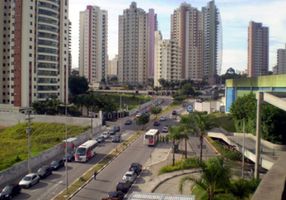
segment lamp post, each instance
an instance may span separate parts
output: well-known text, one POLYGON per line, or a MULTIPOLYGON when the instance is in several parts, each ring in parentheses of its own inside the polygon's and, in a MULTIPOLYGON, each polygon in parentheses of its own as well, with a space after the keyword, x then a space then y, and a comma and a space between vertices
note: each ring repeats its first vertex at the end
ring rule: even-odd
POLYGON ((95 113, 93 112, 89 112, 89 114, 91 118, 91 130, 90 134, 89 139, 92 139, 93 133, 93 119, 95 115, 95 113))
POLYGON ((25 115, 27 115, 27 116, 26 120, 28 121, 28 125, 26 129, 27 139, 28 152, 28 156, 27 163, 28 173, 31 173, 31 167, 30 163, 31 153, 31 132, 32 130, 31 125, 31 121, 33 118, 31 117, 32 109, 33 108, 28 107, 27 108, 23 108, 22 111, 24 111, 25 115))

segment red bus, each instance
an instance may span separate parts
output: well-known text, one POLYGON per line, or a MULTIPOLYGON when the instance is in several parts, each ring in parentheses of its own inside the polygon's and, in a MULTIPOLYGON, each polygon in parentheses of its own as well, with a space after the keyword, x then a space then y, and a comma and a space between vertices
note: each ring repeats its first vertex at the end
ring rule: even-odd
POLYGON ((147 131, 144 136, 144 144, 148 145, 149 146, 155 146, 157 143, 159 139, 159 130, 157 129, 151 129, 147 131))
POLYGON ((75 161, 80 162, 86 162, 90 159, 95 155, 95 147, 96 147, 98 142, 95 140, 89 140, 77 147, 75 154, 75 161))

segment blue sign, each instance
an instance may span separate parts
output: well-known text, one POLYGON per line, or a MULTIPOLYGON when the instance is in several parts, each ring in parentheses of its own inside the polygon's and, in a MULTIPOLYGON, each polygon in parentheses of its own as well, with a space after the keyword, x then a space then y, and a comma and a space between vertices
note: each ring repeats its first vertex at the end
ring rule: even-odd
POLYGON ((187 107, 187 111, 190 113, 193 112, 193 106, 192 105, 188 105, 187 107))

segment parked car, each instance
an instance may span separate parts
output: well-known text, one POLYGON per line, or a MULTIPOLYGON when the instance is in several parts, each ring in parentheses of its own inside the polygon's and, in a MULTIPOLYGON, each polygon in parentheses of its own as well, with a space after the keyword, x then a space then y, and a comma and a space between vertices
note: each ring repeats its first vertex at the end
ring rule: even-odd
POLYGON ((121 141, 121 135, 119 134, 115 135, 114 135, 112 139, 112 142, 116 143, 120 143, 121 141))
POLYGON ((112 128, 111 127, 108 131, 109 135, 115 135, 116 133, 116 131, 112 128))
POLYGON ((113 192, 109 192, 108 194, 109 196, 107 197, 114 198, 117 200, 123 200, 125 195, 123 192, 119 191, 115 191, 113 192))
POLYGON ((173 110, 172 113, 172 115, 177 115, 177 111, 175 110, 173 110))
POLYGON ((137 113, 135 117, 138 118, 142 116, 142 113, 137 113))
POLYGON ((5 199, 9 200, 11 199, 20 193, 21 189, 21 187, 17 184, 11 184, 6 186, 5 186, 1 192, 0 195, 0 200, 7 200, 5 199))
POLYGON ((39 183, 40 179, 40 177, 35 173, 29 173, 31 174, 28 174, 24 177, 23 177, 19 183, 19 187, 20 186, 23 188, 29 188, 34 185, 38 183, 39 183))
POLYGON ((168 119, 164 116, 161 116, 160 119, 160 121, 166 121, 168 119))
POLYGON ((56 160, 52 161, 50 165, 53 170, 59 170, 57 169, 61 168, 65 166, 64 160, 60 159, 61 160, 56 160))
POLYGON ((75 152, 69 152, 63 156, 63 160, 65 161, 68 160, 66 161, 71 162, 75 160, 74 153, 75 152))
POLYGON ((129 190, 132 184, 131 182, 119 182, 116 187, 116 191, 120 191, 126 194, 129 190))
POLYGON ((110 135, 108 131, 106 131, 101 134, 101 135, 104 139, 108 139, 110 135))
POLYGON ((120 132, 120 126, 114 126, 113 129, 115 132, 120 132))
POLYGON ((160 122, 159 121, 155 121, 153 124, 153 126, 160 126, 160 122))
POLYGON ((127 125, 131 125, 132 123, 133 122, 129 119, 130 120, 126 120, 124 124, 127 125))
POLYGON ((133 171, 138 175, 141 173, 142 169, 142 165, 138 163, 132 163, 129 168, 129 171, 133 171))
POLYGON ((45 178, 50 175, 52 174, 52 169, 49 165, 46 165, 42 166, 42 167, 38 169, 37 173, 40 178, 45 178))
POLYGON ((133 183, 135 180, 137 176, 137 174, 133 171, 127 171, 122 178, 123 181, 127 181, 133 183))
POLYGON ((105 138, 101 135, 95 138, 95 140, 99 143, 103 143, 105 140, 105 138))
POLYGON ((162 129, 162 133, 168 133, 168 127, 166 126, 165 125, 162 129))

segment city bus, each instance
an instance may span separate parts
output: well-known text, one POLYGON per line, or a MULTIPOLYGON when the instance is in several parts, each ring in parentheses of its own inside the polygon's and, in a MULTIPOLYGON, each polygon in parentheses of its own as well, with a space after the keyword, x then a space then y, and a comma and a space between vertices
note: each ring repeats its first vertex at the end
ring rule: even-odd
POLYGON ((75 157, 75 161, 80 162, 86 162, 90 159, 95 155, 95 149, 96 147, 98 142, 95 140, 89 140, 87 141, 76 148, 75 157))
POLYGON ((151 129, 147 131, 144 136, 144 144, 148 145, 149 146, 155 146, 157 143, 159 139, 159 130, 157 129, 151 129))

